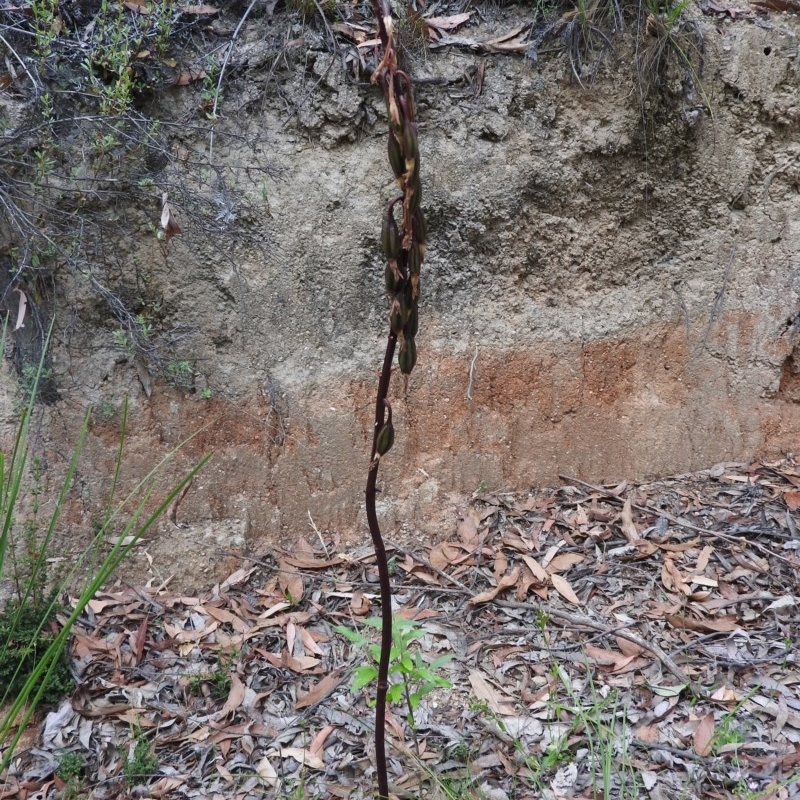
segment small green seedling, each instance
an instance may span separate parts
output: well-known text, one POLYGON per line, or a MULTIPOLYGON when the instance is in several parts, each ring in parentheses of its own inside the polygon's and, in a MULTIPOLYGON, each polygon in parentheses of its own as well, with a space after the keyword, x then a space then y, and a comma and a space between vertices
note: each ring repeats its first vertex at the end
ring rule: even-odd
POLYGON ((135 726, 133 730, 134 744, 133 752, 126 761, 123 768, 125 783, 129 787, 146 783, 154 777, 158 770, 158 760, 149 741, 145 732, 135 726))
MULTIPOLYGON (((387 694, 388 701, 395 704, 405 702, 407 709, 407 721, 411 727, 415 728, 413 715, 422 699, 437 688, 449 689, 453 684, 436 672, 453 659, 453 655, 449 654, 429 660, 417 650, 412 650, 412 644, 424 635, 424 630, 418 622, 397 618, 393 624, 393 643, 391 651, 389 668, 390 684, 387 694)), ((339 625, 335 630, 357 646, 366 649, 372 662, 356 669, 350 691, 357 692, 377 679, 377 665, 380 654, 380 646, 362 633, 339 625)), ((383 624, 380 618, 367 618, 364 624, 379 631, 383 624)))

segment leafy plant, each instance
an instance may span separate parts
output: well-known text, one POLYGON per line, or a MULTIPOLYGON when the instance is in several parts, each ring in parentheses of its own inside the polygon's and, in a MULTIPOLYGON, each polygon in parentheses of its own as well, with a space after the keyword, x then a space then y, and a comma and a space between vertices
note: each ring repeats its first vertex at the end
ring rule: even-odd
MULTIPOLYGON (((29 676, 35 671, 37 663, 53 643, 56 629, 55 614, 60 606, 48 599, 34 600, 22 606, 15 598, 7 602, 0 620, 0 686, 4 686, 11 696, 21 692, 29 676)), ((41 689, 41 702, 53 703, 72 690, 74 683, 72 679, 67 654, 62 652, 47 676, 33 688, 41 689)))
POLYGON ((63 791, 63 795, 64 800, 76 800, 81 794, 84 788, 84 781, 86 766, 85 760, 83 756, 80 752, 71 751, 63 753, 60 759, 57 774, 66 785, 63 791))
MULTIPOLYGON (((388 688, 387 701, 396 704, 406 703, 408 724, 414 729, 414 712, 426 695, 438 688, 451 688, 453 684, 436 672, 452 660, 453 655, 445 655, 429 660, 418 650, 411 646, 425 634, 424 630, 418 622, 397 618, 393 622, 392 648, 390 652, 389 677, 395 677, 388 688)), ((378 680, 377 664, 380 656, 380 646, 360 632, 343 626, 339 626, 334 629, 357 646, 366 649, 373 663, 362 665, 356 669, 351 686, 351 691, 356 692, 378 680)), ((364 625, 381 631, 383 621, 379 618, 367 618, 364 625)))
MULTIPOLYGON (((106 515, 90 546, 70 562, 72 567, 57 585, 49 586, 46 569, 60 517, 70 492, 87 433, 91 409, 86 412, 73 453, 58 492, 48 498, 47 507, 53 509, 36 536, 35 549, 25 563, 23 573, 17 573, 13 554, 32 545, 15 537, 16 519, 26 500, 27 465, 31 457, 28 435, 38 384, 41 379, 45 348, 26 408, 20 418, 12 448, 8 453, 0 451, 0 579, 11 578, 18 594, 4 606, 0 636, 0 663, 4 671, 0 684, 0 705, 4 710, 0 722, 0 741, 4 744, 0 772, 8 766, 21 736, 38 704, 65 690, 63 660, 71 629, 97 591, 109 578, 125 556, 207 461, 206 456, 167 495, 149 515, 144 514, 163 470, 182 444, 166 456, 118 503, 114 497, 121 465, 127 424, 127 404, 123 407, 119 450, 106 515), (109 545, 108 553, 85 580, 80 572, 86 568, 88 556, 109 545), (69 587, 76 598, 71 611, 64 610, 55 625, 54 618, 60 607, 59 597, 69 587), (119 536, 109 542, 112 527, 124 515, 129 516, 119 536), (75 592, 74 585, 78 579, 83 586, 75 592)), ((6 339, 0 336, 0 350, 6 339)))
POLYGON ((634 800, 640 797, 642 789, 638 775, 630 760, 628 749, 627 713, 616 690, 609 687, 597 688, 590 677, 584 685, 576 688, 560 664, 554 664, 551 671, 556 680, 551 685, 551 693, 548 703, 550 711, 549 733, 542 752, 533 754, 522 738, 511 734, 502 717, 493 712, 485 701, 473 699, 469 706, 471 711, 488 716, 501 732, 510 737, 517 752, 517 759, 527 767, 518 776, 530 784, 542 795, 547 791, 556 771, 565 764, 576 762, 578 749, 587 752, 581 760, 591 772, 591 797, 608 800, 613 797, 623 800, 634 800))
POLYGON ((222 699, 227 697, 230 691, 232 683, 231 670, 238 656, 238 651, 219 653, 215 663, 210 671, 197 673, 188 677, 187 689, 194 694, 201 694, 204 686, 208 686, 212 696, 216 699, 222 699))
POLYGON ((640 94, 643 103, 667 86, 671 68, 676 67, 679 73, 678 83, 685 94, 692 95, 696 90, 700 95, 706 108, 711 108, 700 80, 704 59, 704 39, 697 23, 685 16, 690 0, 644 0, 642 11, 644 19, 642 41, 638 44, 636 61, 640 94))
POLYGON ((82 777, 86 767, 84 758, 80 752, 71 751, 63 754, 59 761, 58 774, 63 780, 68 781, 73 778, 82 777))
POLYGON ((178 388, 185 388, 183 389, 193 388, 194 384, 194 372, 189 361, 173 359, 168 362, 166 368, 166 377, 169 383, 178 388))
POLYGON ((126 785, 130 787, 144 783, 154 777, 158 770, 158 761, 151 744, 143 730, 138 727, 133 727, 133 734, 134 740, 132 753, 128 757, 123 767, 123 773, 126 785))

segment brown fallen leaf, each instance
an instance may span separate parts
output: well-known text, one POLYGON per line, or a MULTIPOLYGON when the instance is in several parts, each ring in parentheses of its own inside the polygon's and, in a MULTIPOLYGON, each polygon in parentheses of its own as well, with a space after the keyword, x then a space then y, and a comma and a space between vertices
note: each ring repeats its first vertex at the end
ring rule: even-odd
POLYGON ((582 604, 579 598, 572 588, 569 582, 558 574, 554 574, 550 576, 553 587, 565 600, 577 606, 581 606, 582 604))
POLYGON ((207 77, 206 71, 199 67, 197 68, 189 68, 178 72, 173 82, 173 85, 180 86, 187 86, 195 81, 203 79, 207 77))
POLYGON ((425 17, 424 22, 428 25, 443 30, 454 30, 469 20, 472 12, 466 12, 443 17, 425 17))
POLYGON ((563 553, 553 557, 546 570, 550 573, 568 571, 572 566, 585 562, 585 556, 577 553, 563 553))
POLYGON ((197 610, 212 617, 220 622, 227 623, 231 625, 236 632, 244 634, 250 632, 251 628, 244 620, 227 610, 210 605, 199 606, 197 610))
POLYGON ((433 567, 442 571, 452 564, 456 564, 461 556, 461 552, 458 548, 451 544, 444 542, 432 548, 429 555, 428 560, 433 567))
POLYGON ((533 575, 541 584, 546 585, 549 583, 549 574, 545 569, 533 556, 522 555, 523 560, 530 570, 533 575))
POLYGON ((783 499, 790 511, 795 512, 800 506, 800 491, 787 491, 783 493, 783 499))
POLYGON ((341 672, 338 670, 327 675, 314 685, 306 694, 299 698, 295 704, 295 709, 298 710, 314 705, 329 695, 338 685, 341 679, 341 672))
POLYGON ((491 589, 480 593, 472 597, 468 602, 473 605, 477 605, 483 603, 491 601, 502 591, 516 584, 519 578, 521 570, 518 565, 511 572, 500 579, 497 585, 491 589))
POLYGON ((173 236, 183 232, 173 217, 170 206, 168 202, 168 195, 165 191, 162 195, 162 209, 160 223, 165 232, 164 240, 167 244, 173 236))
POLYGON ((264 653, 267 660, 275 666, 281 668, 287 668, 295 672, 300 673, 314 670, 319 664, 319 659, 307 656, 291 656, 285 648, 280 655, 272 653, 264 653))
POLYGON ((230 674, 231 686, 228 696, 224 705, 218 714, 219 719, 224 717, 239 708, 244 700, 245 694, 245 687, 241 680, 235 672, 230 674))
POLYGON ((711 744, 713 739, 715 726, 713 713, 709 712, 701 720, 693 735, 693 743, 694 749, 697 755, 703 757, 711 754, 711 744))
POLYGON ((480 538, 478 535, 478 520, 475 510, 473 509, 466 514, 459 512, 457 526, 457 533, 464 543, 475 548, 480 544, 480 538))
POLYGON ((709 620, 697 620, 677 615, 669 614, 665 614, 664 619, 673 627, 677 629, 687 629, 705 633, 720 632, 728 632, 739 630, 739 625, 734 617, 717 618, 709 620))
POLYGON ((617 645, 622 653, 628 656, 639 656, 644 652, 643 648, 631 641, 622 637, 616 636, 614 638, 617 645))
MULTIPOLYGON (((256 772, 259 778, 269 786, 275 787, 280 783, 280 779, 276 770, 272 765, 272 762, 265 756, 256 765, 256 772)), ((233 777, 231 774, 231 780, 233 777)))
POLYGON ((601 666, 608 666, 613 667, 614 671, 621 670, 633 660, 636 656, 626 656, 621 653, 601 648, 588 644, 585 647, 586 655, 597 664, 601 666))
POLYGON ((705 545, 701 551, 695 569, 698 574, 704 572, 709 563, 710 557, 714 550, 714 548, 710 545, 705 545))
POLYGON ((635 524, 632 517, 632 507, 630 498, 625 500, 622 512, 620 525, 622 532, 629 544, 635 544, 641 537, 635 524))
POLYGON ((509 716, 515 714, 514 704, 510 699, 506 698, 493 688, 480 673, 475 670, 470 670, 469 675, 469 680, 478 699, 487 703, 491 711, 496 714, 509 716))
POLYGON ((350 604, 350 608, 353 614, 357 616, 365 616, 369 611, 371 607, 371 601, 365 595, 362 589, 354 591, 350 604))
POLYGON ((666 589, 676 589, 687 596, 691 594, 691 589, 686 583, 682 575, 675 565, 671 558, 666 558, 662 566, 662 581, 666 589))
POLYGON ((131 12, 145 16, 149 15, 150 11, 145 0, 124 0, 123 6, 131 12))
POLYGON ((284 560, 289 564, 297 568, 306 570, 323 569, 339 565, 344 561, 340 558, 319 559, 311 555, 294 553, 296 554, 287 555, 284 560))
POLYGON ((319 756, 323 749, 326 740, 335 729, 335 727, 330 724, 323 727, 320 731, 314 738, 309 747, 310 752, 319 756))
POLYGON ((220 12, 218 8, 210 5, 202 4, 181 4, 176 7, 183 13, 201 16, 217 15, 220 12))
POLYGON ((285 559, 279 559, 278 564, 278 585, 283 594, 290 603, 295 604, 299 603, 303 596, 303 580, 301 575, 294 569, 289 566, 285 559))

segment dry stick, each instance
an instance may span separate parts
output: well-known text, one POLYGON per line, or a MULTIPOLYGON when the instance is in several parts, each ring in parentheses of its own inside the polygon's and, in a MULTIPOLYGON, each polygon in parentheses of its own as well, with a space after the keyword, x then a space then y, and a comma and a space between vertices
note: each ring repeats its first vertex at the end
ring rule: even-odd
MULTIPOLYGON (((743 538, 725 534, 721 532, 688 523, 661 509, 655 509, 631 503, 631 508, 649 514, 662 517, 678 526, 732 543, 741 545, 743 538)), ((622 503, 624 502, 622 498, 601 486, 594 485, 576 478, 560 474, 559 478, 568 482, 581 485, 591 490, 602 494, 609 499, 622 503)), ((798 567, 797 560, 784 557, 758 542, 747 539, 747 544, 765 554, 775 558, 794 568, 798 567)))
MULTIPOLYGON (((239 22, 232 35, 220 71, 214 95, 214 101, 212 111, 212 122, 216 120, 216 115, 223 78, 233 49, 241 29, 258 0, 252 0, 239 21, 239 22)), ((212 124, 209 137, 209 165, 213 160, 213 151, 214 129, 212 124)))
MULTIPOLYGON (((600 633, 616 635, 633 643, 653 654, 668 671, 682 683, 687 685, 697 697, 702 697, 707 695, 700 687, 696 686, 677 664, 658 645, 649 642, 635 633, 617 627, 611 628, 582 615, 573 614, 544 606, 540 606, 541 610, 549 617, 572 625, 585 627, 600 633)), ((514 601, 494 600, 496 604, 503 607, 532 610, 532 606, 528 603, 514 601)))

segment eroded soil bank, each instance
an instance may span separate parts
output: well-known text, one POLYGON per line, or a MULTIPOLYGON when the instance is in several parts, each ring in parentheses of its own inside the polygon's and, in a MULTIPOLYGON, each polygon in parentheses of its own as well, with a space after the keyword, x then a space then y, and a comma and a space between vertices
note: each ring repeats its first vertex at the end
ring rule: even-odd
MULTIPOLYGON (((800 359, 797 355, 800 150, 797 20, 785 16, 704 17, 697 13, 705 44, 701 78, 671 66, 659 91, 644 100, 635 76, 636 49, 622 42, 588 87, 573 80, 567 53, 544 54, 538 63, 515 53, 480 56, 456 47, 441 47, 412 63, 419 108, 424 203, 429 225, 417 367, 405 393, 400 379, 394 385, 397 443, 382 470, 385 493, 381 509, 388 532, 404 524, 431 538, 449 529, 453 505, 481 484, 522 488, 555 480, 560 472, 593 481, 652 476, 797 449, 800 429, 800 359)), ((87 403, 97 406, 68 521, 80 539, 103 498, 118 442, 119 406, 127 394, 131 404, 126 480, 130 483, 184 437, 207 425, 177 459, 176 472, 209 450, 215 457, 183 500, 176 515, 146 545, 160 573, 197 574, 230 551, 260 551, 316 526, 352 539, 365 535, 362 501, 375 384, 386 328, 378 231, 381 209, 394 190, 385 155, 385 115, 374 87, 343 72, 342 59, 321 47, 322 34, 304 28, 280 62, 266 60, 278 26, 265 18, 245 27, 230 64, 237 81, 225 97, 213 150, 220 170, 208 195, 247 235, 234 251, 220 255, 209 236, 173 205, 183 232, 163 248, 132 209, 140 233, 120 240, 115 265, 97 264, 97 273, 148 268, 148 290, 170 324, 184 326, 194 393, 156 381, 148 398, 134 360, 122 355, 111 324, 95 310, 79 281, 63 287, 54 366, 62 400, 44 411, 39 444, 53 470, 61 469, 87 403), (71 308, 82 323, 64 323, 71 308)), ((461 33, 479 41, 499 35, 526 21, 525 9, 505 9, 485 23, 476 16, 461 33)), ((174 141, 177 155, 207 146, 189 128, 174 141)), ((176 119, 194 99, 188 89, 175 93, 176 119)), ((6 431, 14 418, 13 390, 5 400, 6 431)))

